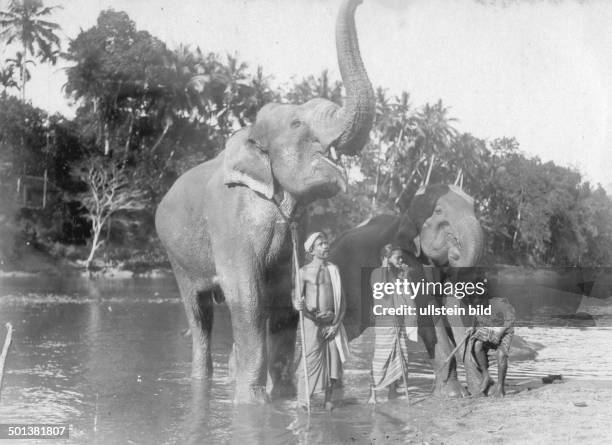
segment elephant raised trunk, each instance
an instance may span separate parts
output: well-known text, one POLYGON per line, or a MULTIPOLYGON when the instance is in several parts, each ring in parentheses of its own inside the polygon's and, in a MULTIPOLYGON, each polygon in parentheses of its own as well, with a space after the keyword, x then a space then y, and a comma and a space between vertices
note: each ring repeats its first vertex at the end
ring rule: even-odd
POLYGON ((336 23, 336 41, 338 62, 342 79, 346 93, 344 106, 340 108, 326 100, 314 99, 318 102, 313 118, 318 123, 317 127, 328 136, 322 139, 332 145, 341 153, 352 155, 357 154, 367 142, 369 133, 373 123, 375 112, 375 99, 374 92, 363 63, 360 53, 354 17, 355 11, 362 0, 343 0, 336 23))
POLYGON ((362 0, 345 0, 342 5, 338 16, 336 28, 336 41, 339 67, 346 91, 346 100, 339 117, 341 130, 341 134, 337 142, 337 146, 340 151, 349 154, 353 154, 361 149, 366 144, 373 121, 375 112, 375 105, 374 92, 368 77, 360 54, 354 16, 355 9, 362 0))

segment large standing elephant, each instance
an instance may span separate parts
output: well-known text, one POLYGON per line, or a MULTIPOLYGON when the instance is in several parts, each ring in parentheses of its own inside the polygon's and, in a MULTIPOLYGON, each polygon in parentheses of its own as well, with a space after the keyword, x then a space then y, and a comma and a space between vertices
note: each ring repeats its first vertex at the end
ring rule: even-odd
POLYGON ((183 299, 192 336, 192 377, 201 378, 212 375, 210 338, 213 319, 213 296, 222 291, 231 313, 236 374, 235 403, 265 402, 268 370, 275 388, 290 387, 297 317, 290 300, 290 272, 291 244, 288 221, 314 199, 331 197, 347 187, 345 173, 338 165, 336 153, 357 154, 365 144, 374 118, 374 94, 360 55, 353 14, 361 0, 343 0, 336 24, 336 38, 339 68, 346 90, 346 98, 343 108, 326 99, 313 99, 301 105, 268 104, 260 110, 253 125, 238 131, 228 140, 224 150, 214 159, 194 167, 179 178, 160 203, 156 215, 157 232, 167 252, 183 299))
MULTIPOLYGON (((362 275, 380 264, 379 253, 384 244, 393 243, 412 253, 429 267, 430 279, 444 280, 449 268, 470 267, 478 263, 483 247, 483 233, 474 211, 474 200, 458 187, 443 185, 434 185, 418 191, 406 212, 402 216, 380 215, 372 218, 364 224, 343 233, 331 246, 330 260, 339 266, 347 299, 347 309, 344 323, 350 339, 358 337, 370 322, 370 293, 366 292, 368 279, 362 275)), ((435 393, 446 396, 460 396, 464 391, 457 380, 455 359, 443 366, 444 359, 449 355, 454 346, 452 339, 461 339, 466 333, 460 318, 434 317, 430 319, 419 317, 419 333, 427 349, 436 374, 435 393)), ((458 301, 453 297, 446 297, 440 304, 452 305, 458 301)), ((470 369, 468 375, 470 382, 479 376, 470 369)))

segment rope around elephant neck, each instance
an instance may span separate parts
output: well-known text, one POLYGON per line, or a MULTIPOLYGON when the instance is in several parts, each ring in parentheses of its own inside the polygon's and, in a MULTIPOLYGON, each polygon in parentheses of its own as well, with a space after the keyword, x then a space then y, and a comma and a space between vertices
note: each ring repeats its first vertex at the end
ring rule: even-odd
POLYGON ((296 202, 294 198, 288 193, 284 191, 283 194, 283 200, 279 203, 274 197, 270 200, 276 207, 279 212, 285 223, 290 224, 295 220, 294 213, 296 206, 296 202))

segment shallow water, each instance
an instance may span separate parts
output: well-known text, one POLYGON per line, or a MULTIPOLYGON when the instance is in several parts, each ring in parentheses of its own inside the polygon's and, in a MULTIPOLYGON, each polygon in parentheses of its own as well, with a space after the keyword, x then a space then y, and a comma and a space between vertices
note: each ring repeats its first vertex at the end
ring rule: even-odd
MULTIPOLYGON (((206 385, 189 379, 191 342, 181 334, 188 327, 174 279, 90 279, 0 278, 0 327, 9 320, 15 329, 6 367, 0 407, 0 423, 71 423, 71 443, 266 443, 312 443, 369 442, 377 438, 400 440, 407 436, 406 423, 393 414, 408 408, 400 401, 391 401, 373 409, 366 405, 374 333, 370 330, 350 344, 354 357, 346 364, 344 389, 336 394, 339 407, 330 415, 317 408, 309 420, 297 412, 293 400, 281 400, 262 407, 233 407, 232 386, 228 381, 227 361, 232 341, 226 306, 216 306, 213 346, 214 378, 206 385)), ((509 378, 517 380, 549 374, 562 374, 568 378, 612 380, 612 359, 609 353, 612 330, 608 328, 517 328, 517 333, 527 340, 544 344, 536 360, 511 362, 509 378)), ((414 347, 409 370, 410 396, 428 394, 433 380, 432 372, 421 344, 414 347)), ((608 319, 612 314, 609 307, 598 306, 598 316, 608 319)))

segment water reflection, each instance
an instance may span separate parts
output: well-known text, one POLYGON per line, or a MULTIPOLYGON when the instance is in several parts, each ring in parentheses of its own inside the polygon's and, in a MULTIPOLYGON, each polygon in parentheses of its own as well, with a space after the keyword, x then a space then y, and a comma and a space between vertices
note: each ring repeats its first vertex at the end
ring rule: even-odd
MULTIPOLYGON (((0 423, 67 422, 73 424, 71 443, 266 443, 364 443, 409 440, 411 410, 403 401, 392 401, 373 408, 365 404, 369 389, 369 368, 373 345, 373 334, 370 330, 350 345, 354 356, 346 365, 343 390, 335 393, 337 407, 330 415, 316 404, 310 417, 297 410, 293 400, 278 400, 264 406, 232 406, 232 386, 228 378, 227 361, 232 342, 229 315, 225 306, 217 306, 213 331, 213 359, 216 373, 211 381, 199 381, 189 378, 191 342, 181 334, 187 323, 173 280, 51 280, 45 284, 43 279, 0 280, 0 326, 10 320, 15 327, 14 342, 7 360, 0 412, 0 423)), ((547 344, 539 353, 539 360, 512 361, 508 377, 518 379, 550 373, 561 373, 568 377, 612 379, 611 359, 607 352, 612 330, 588 328, 519 328, 518 333, 528 340, 547 344)), ((412 398, 429 393, 432 381, 432 373, 423 348, 417 345, 410 354, 409 391, 412 398)), ((598 306, 598 317, 610 317, 609 307, 598 306)))

